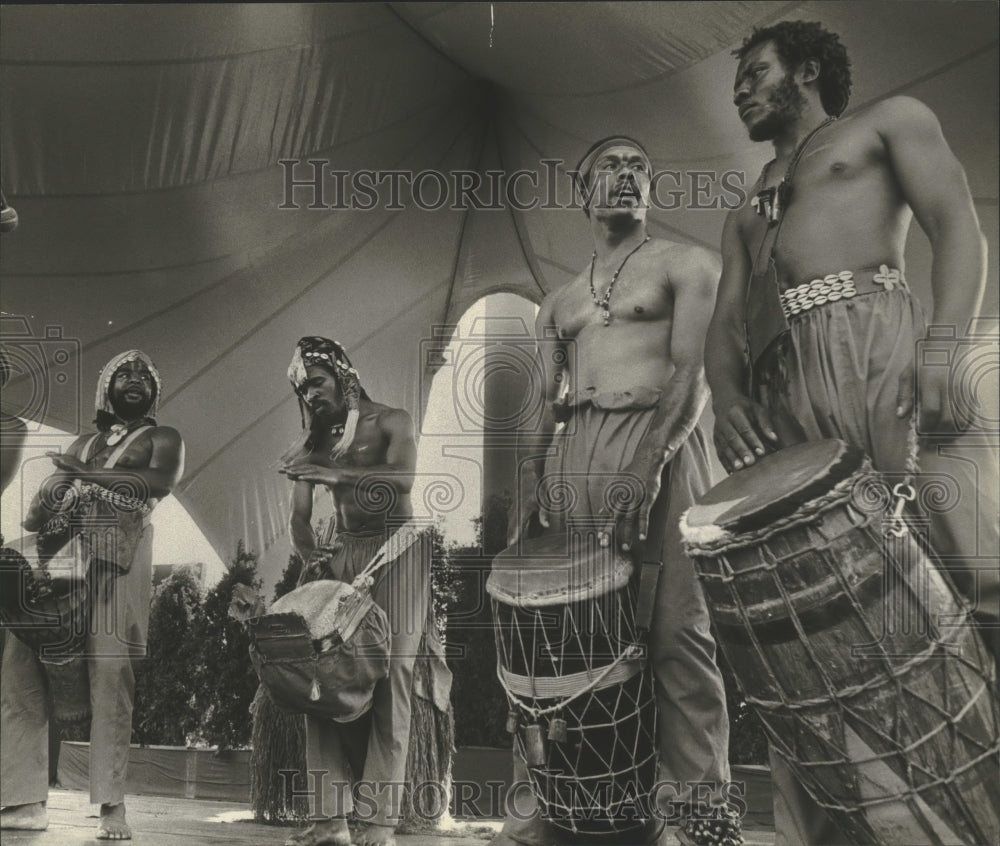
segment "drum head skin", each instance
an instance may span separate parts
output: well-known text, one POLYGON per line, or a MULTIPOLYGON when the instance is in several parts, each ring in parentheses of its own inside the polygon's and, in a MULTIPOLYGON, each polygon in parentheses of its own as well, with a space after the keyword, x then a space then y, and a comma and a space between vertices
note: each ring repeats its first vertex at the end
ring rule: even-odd
POLYGON ((514 544, 495 557, 486 587, 488 593, 499 601, 509 605, 526 608, 565 604, 602 595, 626 587, 632 572, 632 562, 611 547, 600 547, 596 530, 577 532, 571 530, 543 536, 514 544))
POLYGON ((864 453, 840 440, 831 439, 794 445, 758 459, 748 468, 734 473, 706 493, 686 514, 686 526, 695 530, 706 527, 715 527, 730 533, 739 533, 765 527, 775 520, 793 513, 803 504, 829 491, 838 483, 859 470, 864 462, 864 453))

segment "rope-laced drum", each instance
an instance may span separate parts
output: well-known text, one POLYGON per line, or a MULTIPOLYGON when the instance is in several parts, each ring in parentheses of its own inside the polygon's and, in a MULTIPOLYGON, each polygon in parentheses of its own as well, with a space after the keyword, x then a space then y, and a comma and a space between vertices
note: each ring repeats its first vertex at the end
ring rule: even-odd
POLYGON ((553 823, 572 832, 597 835, 628 834, 650 827, 647 797, 656 780, 657 765, 654 696, 643 640, 635 619, 635 589, 630 562, 596 543, 596 534, 550 535, 513 546, 496 557, 486 588, 492 599, 498 654, 498 675, 510 702, 508 729, 514 734, 517 753, 523 758, 541 811, 553 823))
POLYGON ((704 587, 719 642, 748 700, 761 718, 775 750, 854 844, 1000 843, 1000 718, 993 661, 946 577, 929 562, 922 544, 892 505, 894 494, 861 453, 836 440, 794 446, 766 457, 714 487, 682 519, 682 533, 704 587))

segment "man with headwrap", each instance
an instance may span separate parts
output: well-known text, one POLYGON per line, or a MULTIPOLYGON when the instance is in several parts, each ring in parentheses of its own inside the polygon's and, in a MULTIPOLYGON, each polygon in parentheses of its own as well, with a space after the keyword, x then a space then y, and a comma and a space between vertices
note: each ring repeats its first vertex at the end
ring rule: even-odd
MULTIPOLYGON (((99 503, 104 519, 113 518, 117 524, 114 545, 91 543, 90 582, 96 586, 85 650, 90 689, 90 799, 101 807, 97 839, 131 839, 131 831, 125 819, 124 781, 130 743, 134 686, 133 662, 145 655, 152 573, 152 532, 148 514, 174 487, 183 473, 184 445, 176 429, 157 425, 154 417, 163 389, 159 374, 150 357, 135 349, 114 357, 101 372, 96 394, 96 433, 80 436, 64 454, 48 453, 57 469, 44 483, 30 504, 23 528, 41 535, 63 533, 86 503, 99 503)), ((47 728, 49 709, 42 669, 34 652, 15 637, 7 637, 0 686, 0 806, 0 828, 41 830, 47 827, 48 755, 47 728)))
MULTIPOLYGON (((412 515, 410 497, 416 461, 416 447, 412 421, 408 412, 371 401, 340 344, 322 337, 304 337, 298 343, 288 375, 299 400, 304 430, 301 438, 284 457, 283 473, 294 482, 290 528, 294 547, 304 563, 302 582, 317 578, 333 578, 350 584, 374 557, 394 529, 412 515), (335 512, 326 540, 318 545, 311 522, 315 486, 325 486, 332 494, 335 512)), ((364 825, 354 842, 363 846, 391 846, 398 821, 409 741, 413 671, 428 611, 430 592, 430 554, 420 539, 396 559, 377 571, 371 597, 387 614, 392 638, 388 677, 376 683, 371 710, 357 721, 344 724, 307 717, 307 771, 314 774, 312 825, 286 840, 288 846, 346 845, 352 842, 345 817, 353 810, 364 825), (352 785, 359 800, 355 808, 352 798, 352 785)))
MULTIPOLYGON (((727 710, 705 603, 691 562, 682 552, 677 526, 681 514, 711 483, 705 438, 697 425, 708 396, 701 355, 719 274, 719 260, 703 248, 651 238, 645 229, 652 165, 641 143, 622 135, 595 142, 576 168, 595 249, 588 265, 576 278, 544 299, 535 323, 547 411, 534 432, 522 432, 520 495, 512 541, 524 531, 563 531, 570 520, 596 522, 602 529, 602 543, 617 543, 639 565, 644 561, 661 561, 649 634, 649 655, 656 694, 660 783, 668 788, 656 791, 645 842, 655 842, 662 819, 681 823, 678 835, 686 843, 741 843, 738 820, 725 806, 730 787, 727 710), (611 491, 634 482, 639 487, 631 503, 616 498, 611 491), (556 499, 574 503, 571 512, 556 513, 556 499), (715 839, 702 838, 714 823, 715 839)), ((517 843, 546 846, 566 841, 566 835, 541 816, 528 784, 525 761, 514 752, 514 789, 508 799, 508 817, 495 846, 517 843)))

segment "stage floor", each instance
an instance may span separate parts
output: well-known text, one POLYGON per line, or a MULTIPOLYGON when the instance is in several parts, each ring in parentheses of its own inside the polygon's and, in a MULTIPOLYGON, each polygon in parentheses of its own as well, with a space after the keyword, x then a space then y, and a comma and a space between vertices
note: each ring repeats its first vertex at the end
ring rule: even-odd
MULTIPOLYGON (((255 824, 246 805, 240 803, 129 795, 126 799, 129 820, 134 832, 134 843, 139 846, 279 846, 293 829, 255 824)), ((87 792, 77 790, 54 789, 49 794, 49 829, 44 832, 2 831, 0 835, 1 846, 98 846, 110 841, 96 841, 97 807, 90 805, 87 792)), ((476 821, 471 823, 457 822, 455 827, 438 833, 396 836, 399 846, 484 846, 501 824, 497 821, 476 821)), ((773 846, 774 836, 772 831, 753 830, 746 833, 746 846, 773 846)), ((668 834, 660 841, 660 846, 675 846, 677 839, 668 834)))

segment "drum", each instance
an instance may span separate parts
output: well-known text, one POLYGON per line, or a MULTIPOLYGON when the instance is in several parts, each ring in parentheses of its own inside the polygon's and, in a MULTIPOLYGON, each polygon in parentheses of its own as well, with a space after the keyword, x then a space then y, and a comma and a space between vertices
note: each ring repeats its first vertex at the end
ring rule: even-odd
POLYGON ((762 720, 775 753, 786 760, 807 791, 855 844, 994 843, 1000 841, 1000 718, 993 661, 946 576, 932 565, 912 521, 909 529, 893 515, 893 491, 860 452, 837 440, 801 444, 767 456, 711 489, 682 519, 682 537, 702 580, 717 638, 748 700, 762 720))
POLYGON ((339 722, 351 722, 370 710, 375 683, 388 675, 391 634, 385 612, 365 594, 340 581, 325 579, 304 584, 277 600, 266 614, 248 619, 251 642, 251 659, 261 681, 277 706, 286 713, 310 715, 339 722))
POLYGON ((652 675, 648 667, 643 639, 635 623, 635 591, 631 562, 598 545, 596 533, 546 536, 513 546, 495 557, 486 587, 492 601, 498 656, 498 675, 511 705, 507 728, 515 735, 515 751, 524 760, 538 804, 549 821, 573 833, 600 835, 603 842, 612 842, 611 834, 634 838, 658 821, 649 818, 648 796, 657 778, 656 724, 652 675))
POLYGON ((0 623, 36 653, 47 678, 52 704, 52 717, 57 724, 70 725, 85 721, 91 716, 88 667, 84 653, 89 624, 90 588, 88 580, 77 577, 78 569, 63 566, 58 556, 48 558, 46 566, 39 565, 35 536, 26 536, 0 551, 0 623))

